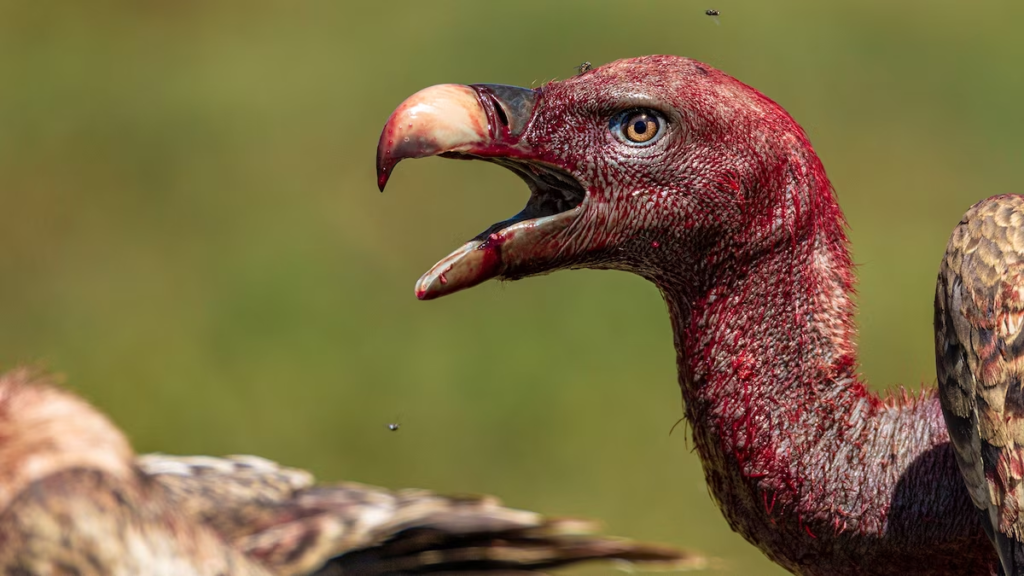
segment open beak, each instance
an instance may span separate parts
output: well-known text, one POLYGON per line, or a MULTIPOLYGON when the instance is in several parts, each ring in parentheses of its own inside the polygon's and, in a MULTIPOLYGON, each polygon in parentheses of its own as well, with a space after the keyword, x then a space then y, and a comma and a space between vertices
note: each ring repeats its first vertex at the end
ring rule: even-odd
POLYGON ((532 195, 524 210, 511 219, 495 224, 439 262, 420 278, 416 286, 416 296, 421 299, 431 299, 471 287, 494 277, 514 278, 544 271, 545 265, 559 250, 559 239, 577 215, 586 195, 579 183, 562 168, 533 150, 524 137, 543 98, 539 91, 511 86, 482 84, 469 86, 446 84, 424 89, 405 100, 391 115, 382 131, 377 150, 378 185, 382 192, 395 166, 403 159, 441 155, 446 157, 489 160, 512 169, 529 185, 532 195))

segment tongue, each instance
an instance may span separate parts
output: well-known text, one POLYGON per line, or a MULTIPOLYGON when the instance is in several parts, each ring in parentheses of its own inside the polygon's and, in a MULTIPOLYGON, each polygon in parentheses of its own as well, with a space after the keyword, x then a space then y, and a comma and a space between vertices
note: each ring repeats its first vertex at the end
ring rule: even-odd
POLYGON ((474 240, 467 243, 437 263, 418 280, 415 291, 419 300, 429 300, 475 286, 498 275, 501 271, 500 243, 493 238, 486 240, 474 240))

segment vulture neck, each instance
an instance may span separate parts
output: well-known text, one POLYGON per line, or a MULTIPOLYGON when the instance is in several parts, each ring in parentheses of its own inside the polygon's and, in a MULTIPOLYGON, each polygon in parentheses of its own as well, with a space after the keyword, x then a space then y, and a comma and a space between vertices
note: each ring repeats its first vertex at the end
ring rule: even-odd
POLYGON ((728 273, 704 274, 703 285, 656 279, 671 312, 685 412, 713 495, 732 527, 778 563, 799 574, 989 574, 994 560, 958 473, 935 394, 883 399, 869 392, 856 376, 851 269, 841 213, 822 171, 823 190, 805 190, 811 214, 807 225, 790 227, 794 236, 748 256, 734 247, 727 250, 728 273))

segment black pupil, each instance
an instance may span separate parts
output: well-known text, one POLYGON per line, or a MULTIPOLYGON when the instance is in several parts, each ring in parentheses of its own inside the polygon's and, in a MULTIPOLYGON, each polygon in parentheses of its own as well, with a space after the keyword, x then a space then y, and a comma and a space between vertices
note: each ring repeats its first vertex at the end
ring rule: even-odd
POLYGON ((640 135, 645 134, 648 128, 648 123, 647 118, 643 117, 635 122, 633 127, 635 132, 640 135))

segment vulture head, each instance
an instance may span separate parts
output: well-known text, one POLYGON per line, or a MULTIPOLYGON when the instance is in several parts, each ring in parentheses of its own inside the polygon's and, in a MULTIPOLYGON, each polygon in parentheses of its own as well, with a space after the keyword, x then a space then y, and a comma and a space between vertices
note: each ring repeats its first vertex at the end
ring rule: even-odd
POLYGON ((512 170, 526 182, 532 195, 518 215, 493 225, 435 265, 419 281, 415 290, 420 299, 436 298, 493 278, 516 279, 568 268, 620 269, 637 273, 659 284, 694 290, 716 276, 716 267, 757 254, 781 242, 806 239, 813 230, 841 220, 823 170, 801 128, 782 108, 756 90, 698 61, 674 56, 651 56, 618 61, 536 89, 489 84, 432 86, 417 93, 398 106, 385 125, 377 151, 378 182, 382 191, 398 161, 429 156, 487 160, 512 170))

